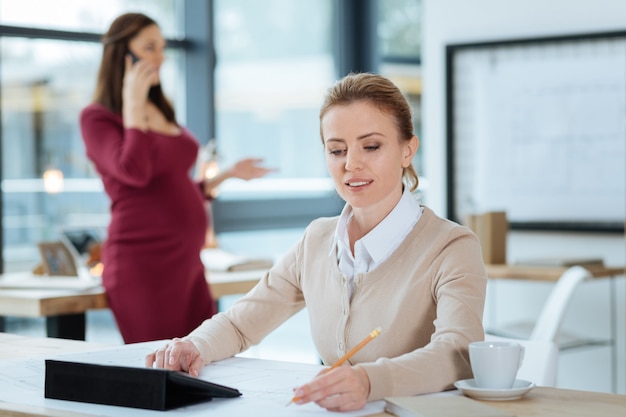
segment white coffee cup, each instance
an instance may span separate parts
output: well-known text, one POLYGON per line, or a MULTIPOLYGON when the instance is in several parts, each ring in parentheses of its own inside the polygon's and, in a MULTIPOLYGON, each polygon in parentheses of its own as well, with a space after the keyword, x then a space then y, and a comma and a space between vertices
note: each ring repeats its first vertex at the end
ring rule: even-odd
POLYGON ((470 361, 475 381, 478 387, 490 389, 507 389, 512 388, 516 378, 517 373, 523 361, 524 355, 524 348, 518 342, 500 341, 481 341, 470 343, 469 348, 470 361))

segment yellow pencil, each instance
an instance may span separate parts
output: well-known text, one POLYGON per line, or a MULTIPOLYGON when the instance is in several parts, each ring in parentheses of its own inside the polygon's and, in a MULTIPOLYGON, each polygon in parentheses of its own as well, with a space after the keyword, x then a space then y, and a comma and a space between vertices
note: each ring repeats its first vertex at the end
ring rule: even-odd
MULTIPOLYGON (((371 332, 370 332, 368 336, 348 352, 341 358, 329 368, 325 369, 322 373, 330 371, 340 366, 352 357, 356 353, 368 343, 375 338, 381 333, 381 329, 382 328, 378 327, 371 332)), ((287 406, 299 399, 298 397, 294 397, 285 405, 287 406)))

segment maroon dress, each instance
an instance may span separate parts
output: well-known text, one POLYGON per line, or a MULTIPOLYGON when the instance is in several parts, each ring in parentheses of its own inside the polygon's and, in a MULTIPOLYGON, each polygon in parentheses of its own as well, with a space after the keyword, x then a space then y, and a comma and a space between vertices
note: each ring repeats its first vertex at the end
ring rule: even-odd
POLYGON ((190 171, 195 161, 199 145, 189 131, 183 128, 180 134, 175 136, 124 128, 120 116, 97 104, 93 104, 82 110, 80 124, 87 155, 100 175, 111 204, 111 220, 102 254, 104 269, 102 277, 108 300, 125 343, 182 337, 214 314, 215 310, 200 256, 208 220, 204 209, 201 185, 192 181, 190 171))

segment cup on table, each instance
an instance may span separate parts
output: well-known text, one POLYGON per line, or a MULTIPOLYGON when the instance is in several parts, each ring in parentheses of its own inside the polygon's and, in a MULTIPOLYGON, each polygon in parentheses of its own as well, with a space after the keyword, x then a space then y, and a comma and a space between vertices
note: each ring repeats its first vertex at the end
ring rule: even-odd
POLYGON ((494 389, 507 389, 512 388, 516 378, 517 373, 523 361, 524 355, 524 348, 518 342, 502 341, 481 341, 469 343, 469 351, 471 366, 476 384, 479 388, 494 389))

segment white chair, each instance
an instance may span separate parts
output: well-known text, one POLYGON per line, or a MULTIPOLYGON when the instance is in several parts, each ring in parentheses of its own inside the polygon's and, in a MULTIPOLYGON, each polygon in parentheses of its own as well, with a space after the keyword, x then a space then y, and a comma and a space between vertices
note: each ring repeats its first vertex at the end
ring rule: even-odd
POLYGON ((559 332, 568 305, 573 294, 580 283, 592 278, 592 274, 586 269, 580 266, 574 266, 569 268, 562 274, 549 295, 535 323, 521 322, 507 324, 497 329, 489 329, 488 333, 498 336, 535 341, 548 341, 556 343, 561 350, 588 345, 606 345, 607 341, 580 337, 575 335, 559 332))
POLYGON ((552 387, 556 385, 558 358, 558 349, 556 344, 552 341, 538 340, 528 340, 508 338, 485 334, 485 341, 512 341, 520 343, 525 349, 523 362, 517 374, 516 379, 534 382, 533 383, 538 386, 547 386, 552 387))

